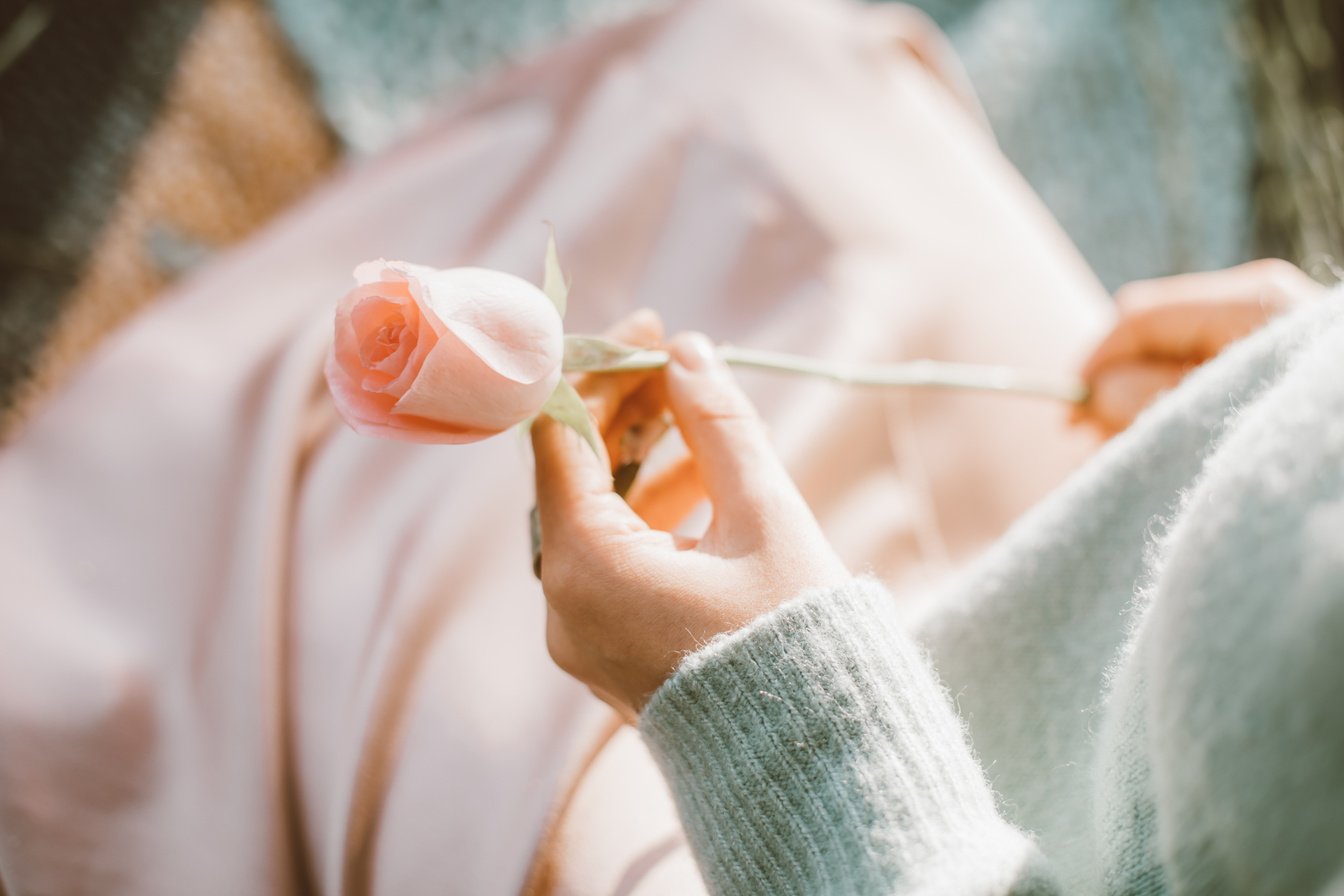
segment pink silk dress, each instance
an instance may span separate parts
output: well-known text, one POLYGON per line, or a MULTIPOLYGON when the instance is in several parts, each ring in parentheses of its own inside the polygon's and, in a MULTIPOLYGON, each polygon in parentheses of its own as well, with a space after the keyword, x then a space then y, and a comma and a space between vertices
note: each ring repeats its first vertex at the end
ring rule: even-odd
MULTIPOLYGON (((850 360, 938 357, 1069 373, 1109 318, 1101 288, 960 95, 938 39, 907 13, 820 0, 694 0, 596 32, 495 77, 382 158, 353 166, 257 237, 194 275, 108 340, 0 454, 0 892, 16 894, 478 894, 533 893, 693 893, 698 886, 665 794, 635 738, 621 733, 588 763, 609 730, 610 713, 549 663, 543 640, 544 599, 529 567, 530 462, 524 441, 509 435, 466 447, 417 446, 358 437, 337 420, 320 376, 334 306, 358 261, 381 255, 440 266, 476 263, 539 279, 546 221, 553 221, 572 281, 570 331, 596 331, 638 305, 658 308, 672 330, 693 327, 740 344, 850 360)), ((745 372, 742 377, 821 522, 848 561, 913 594, 965 561, 1087 455, 1093 439, 1067 426, 1065 408, 1038 400, 926 391, 887 394, 745 372)))

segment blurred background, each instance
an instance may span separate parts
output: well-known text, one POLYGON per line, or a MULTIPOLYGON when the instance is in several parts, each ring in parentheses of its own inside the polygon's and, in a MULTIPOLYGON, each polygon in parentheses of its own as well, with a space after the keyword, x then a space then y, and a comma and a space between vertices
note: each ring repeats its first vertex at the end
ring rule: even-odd
MULTIPOLYGON (((558 39, 655 6, 652 0, 54 0, 5 0, 0 7, 0 440, 17 425, 105 333, 209 256, 246 237, 340 166, 378 152, 412 130, 471 81, 558 39)), ((1332 271, 1344 214, 1344 3, 1318 0, 918 0, 951 38, 971 76, 1003 150, 1037 191, 1109 289, 1134 278, 1226 266, 1257 256, 1282 255, 1320 277, 1332 271)))

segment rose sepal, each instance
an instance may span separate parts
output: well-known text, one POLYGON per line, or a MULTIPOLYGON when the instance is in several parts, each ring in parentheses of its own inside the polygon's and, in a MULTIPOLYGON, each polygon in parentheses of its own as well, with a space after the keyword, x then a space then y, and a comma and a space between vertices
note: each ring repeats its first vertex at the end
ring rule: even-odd
POLYGON ((592 417, 578 392, 568 380, 562 378, 540 412, 572 430, 580 436, 600 459, 602 454, 592 417))

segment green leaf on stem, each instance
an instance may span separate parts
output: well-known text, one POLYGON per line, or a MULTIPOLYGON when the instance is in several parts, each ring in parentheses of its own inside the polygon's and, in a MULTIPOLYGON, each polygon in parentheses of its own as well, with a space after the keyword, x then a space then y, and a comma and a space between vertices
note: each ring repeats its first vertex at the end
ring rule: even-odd
POLYGON ((597 457, 601 459, 602 453, 592 419, 580 395, 567 380, 561 379, 551 396, 540 411, 576 432, 592 449, 597 457))
POLYGON ((543 291, 553 303, 562 319, 566 313, 569 285, 561 268, 556 247, 554 226, 548 222, 549 233, 544 265, 543 291))
POLYGON ((610 369, 639 351, 637 348, 618 344, 599 337, 573 334, 564 336, 563 371, 588 371, 610 369))

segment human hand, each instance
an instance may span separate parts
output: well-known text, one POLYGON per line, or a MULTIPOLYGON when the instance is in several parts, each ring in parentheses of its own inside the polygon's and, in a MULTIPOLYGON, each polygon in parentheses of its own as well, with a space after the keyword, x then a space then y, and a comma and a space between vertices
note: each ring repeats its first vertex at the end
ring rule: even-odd
MULTIPOLYGON (((631 493, 633 508, 613 492, 609 458, 599 458, 569 430, 543 417, 533 427, 538 503, 544 542, 542 584, 548 603, 547 644, 553 660, 631 722, 685 656, 719 634, 736 629, 807 588, 839 584, 849 577, 768 441, 762 422, 704 336, 683 335, 672 342, 670 364, 661 372, 589 375, 578 385, 610 454, 624 427, 653 413, 649 396, 660 388, 690 450, 690 466, 670 468, 665 476, 631 493), (685 486, 688 476, 702 485, 714 509, 709 529, 695 544, 653 527, 636 510, 669 518, 697 488, 685 486)), ((625 342, 646 345, 657 340, 662 329, 653 316, 637 315, 624 322, 613 335, 625 342)))
POLYGON ((1082 367, 1081 375, 1089 388, 1089 399, 1077 410, 1074 420, 1094 424, 1110 435, 1127 427, 1159 394, 1174 387, 1193 368, 1217 355, 1225 346, 1255 331, 1272 317, 1320 294, 1324 289, 1294 265, 1278 259, 1263 259, 1223 270, 1139 281, 1125 285, 1114 296, 1119 315, 1116 323, 1082 367))

